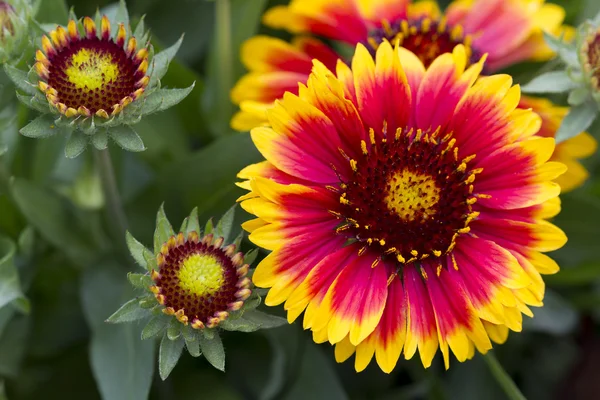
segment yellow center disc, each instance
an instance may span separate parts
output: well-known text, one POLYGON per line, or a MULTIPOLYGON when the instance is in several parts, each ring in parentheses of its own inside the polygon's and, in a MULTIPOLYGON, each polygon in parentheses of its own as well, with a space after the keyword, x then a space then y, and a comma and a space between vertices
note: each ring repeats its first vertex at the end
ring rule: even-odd
POLYGON ((218 291, 224 285, 224 279, 223 268, 219 261, 215 256, 204 254, 192 254, 184 260, 178 273, 179 284, 182 289, 187 291, 200 297, 210 295, 218 291))
POLYGON ((112 56, 107 53, 102 53, 91 51, 87 49, 81 49, 72 56, 71 61, 71 65, 65 70, 68 80, 80 89, 94 90, 102 87, 118 78, 119 72, 119 66, 113 60, 112 56))
POLYGON ((415 173, 407 170, 402 170, 391 175, 388 181, 389 191, 384 200, 389 210, 395 213, 404 221, 426 220, 434 216, 436 212, 434 207, 438 202, 440 198, 440 190, 432 177, 426 174, 415 173))

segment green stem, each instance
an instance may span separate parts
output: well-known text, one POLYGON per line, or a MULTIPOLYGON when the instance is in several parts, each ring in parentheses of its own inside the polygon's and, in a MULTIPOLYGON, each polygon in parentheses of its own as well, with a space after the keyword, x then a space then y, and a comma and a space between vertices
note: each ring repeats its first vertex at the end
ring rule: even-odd
POLYGON ((109 218, 109 223, 114 232, 116 243, 122 243, 128 225, 126 216, 119 191, 112 162, 108 148, 106 150, 94 150, 95 160, 101 179, 103 187, 103 191, 109 218))
POLYGON ((499 362, 492 351, 490 351, 483 357, 486 362, 492 374, 498 383, 502 388, 509 399, 514 400, 526 400, 525 396, 521 393, 517 386, 499 362))
POLYGON ((215 7, 216 33, 216 52, 218 69, 217 80, 218 87, 217 94, 217 99, 218 109, 226 115, 226 121, 230 118, 233 112, 233 106, 229 98, 229 94, 233 84, 233 63, 231 15, 231 7, 230 0, 217 0, 215 7))

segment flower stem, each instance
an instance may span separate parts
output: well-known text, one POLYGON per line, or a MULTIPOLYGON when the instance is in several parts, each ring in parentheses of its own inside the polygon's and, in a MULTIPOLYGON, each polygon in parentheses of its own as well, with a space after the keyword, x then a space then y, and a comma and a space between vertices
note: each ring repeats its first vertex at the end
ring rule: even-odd
POLYGON ((216 51, 217 63, 219 70, 217 76, 217 83, 218 87, 217 94, 217 99, 218 109, 223 111, 227 125, 233 111, 233 106, 229 98, 229 93, 233 85, 233 57, 232 46, 231 5, 230 0, 217 0, 215 6, 216 34, 216 51))
POLYGON ((526 400, 525 396, 521 393, 517 386, 499 362, 493 352, 490 351, 483 357, 486 362, 492 374, 498 383, 502 388, 509 399, 514 400, 526 400))
POLYGON ((109 219, 109 223, 115 236, 115 240, 119 243, 123 242, 124 236, 128 226, 127 219, 123 206, 116 179, 112 162, 108 148, 104 150, 94 150, 95 160, 101 178, 109 219))

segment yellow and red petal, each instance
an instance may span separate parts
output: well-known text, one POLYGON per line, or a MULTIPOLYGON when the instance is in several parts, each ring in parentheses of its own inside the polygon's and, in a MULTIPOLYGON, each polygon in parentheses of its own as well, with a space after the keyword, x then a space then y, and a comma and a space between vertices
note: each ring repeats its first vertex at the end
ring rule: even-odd
POLYGON ((380 367, 384 372, 389 373, 394 369, 401 354, 406 339, 407 323, 408 305, 404 288, 401 279, 397 277, 391 281, 388 287, 388 296, 386 302, 386 307, 376 330, 372 335, 376 335, 376 343, 375 354, 377 362, 380 367))
POLYGON ((332 39, 345 41, 349 43, 354 44, 366 39, 368 32, 368 28, 365 18, 361 14, 358 6, 354 0, 292 0, 289 6, 277 6, 267 11, 263 18, 263 23, 273 28, 285 29, 293 33, 310 33, 332 39))
POLYGON ((391 23, 408 18, 408 9, 410 6, 410 0, 380 0, 376 1, 370 0, 356 0, 361 14, 368 21, 375 25, 379 25, 384 20, 391 23))

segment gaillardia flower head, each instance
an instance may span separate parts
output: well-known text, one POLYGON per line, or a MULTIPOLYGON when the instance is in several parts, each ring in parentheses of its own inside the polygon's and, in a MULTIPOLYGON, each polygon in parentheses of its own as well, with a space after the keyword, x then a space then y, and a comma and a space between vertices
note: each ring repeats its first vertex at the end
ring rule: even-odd
POLYGON ((559 212, 559 185, 551 181, 567 169, 559 162, 548 162, 554 149, 554 139, 535 136, 540 126, 540 117, 531 111, 517 108, 521 93, 507 74, 479 78, 484 59, 466 68, 469 56, 462 44, 437 58, 426 68, 414 53, 384 41, 377 49, 374 61, 369 48, 359 43, 350 67, 339 61, 335 75, 317 60, 306 86, 301 85, 297 96, 288 92, 268 113, 270 126, 252 129, 251 137, 266 161, 248 167, 238 174, 249 193, 240 199, 243 208, 257 217, 243 225, 253 243, 272 251, 258 266, 252 277, 256 286, 270 288, 265 303, 272 306, 284 303, 291 323, 304 311, 304 327, 312 330, 315 341, 336 344, 336 359, 341 362, 356 353, 355 369, 363 370, 374 356, 383 371, 392 371, 401 353, 409 360, 418 350, 423 364, 428 367, 439 347, 448 368, 450 351, 461 362, 506 340, 509 330, 521 331, 522 313, 531 316, 530 306, 542 306, 545 285, 539 273, 556 273, 558 265, 542 252, 558 249, 567 241, 563 232, 545 220, 559 212))
POLYGON ((164 355, 159 358, 161 378, 165 379, 175 365, 185 343, 192 356, 206 355, 208 361, 217 368, 224 370, 224 351, 216 327, 233 331, 251 332, 259 329, 275 327, 285 323, 285 319, 268 315, 256 310, 261 300, 258 294, 252 291, 250 279, 246 277, 250 264, 256 256, 256 250, 245 255, 237 250, 241 245, 241 234, 233 243, 225 244, 233 223, 233 208, 221 219, 214 229, 211 220, 206 225, 204 235, 200 233, 197 208, 184 222, 178 234, 174 232, 161 206, 157 218, 157 225, 154 238, 154 253, 147 249, 128 233, 127 243, 133 257, 146 270, 147 274, 129 274, 129 280, 136 287, 144 290, 146 295, 134 299, 125 304, 109 318, 106 322, 119 323, 153 316, 142 332, 142 340, 162 334, 161 352, 174 352, 175 358, 164 355))
MULTIPOLYGON (((9 74, 15 82, 22 80, 18 88, 26 92, 27 96, 21 96, 22 102, 45 114, 22 129, 21 133, 30 137, 43 137, 62 131, 72 136, 66 147, 66 155, 71 158, 81 153, 90 141, 98 149, 106 149, 108 136, 124 149, 132 151, 143 151, 144 147, 142 140, 130 126, 140 121, 142 116, 166 109, 182 100, 192 90, 193 85, 185 89, 160 89, 160 81, 179 47, 181 40, 170 48, 154 56, 153 50, 144 31, 143 19, 133 33, 128 25, 128 18, 116 24, 98 15, 95 21, 87 16, 82 20, 71 19, 66 27, 59 26, 41 39, 41 48, 36 52, 34 69, 29 75, 14 69, 9 74)), ((118 15, 127 15, 122 1, 122 12, 118 15)))
POLYGON ((16 63, 20 61, 26 52, 25 49, 29 42, 29 22, 32 12, 32 7, 28 0, 0 0, 0 64, 7 62, 16 63))

